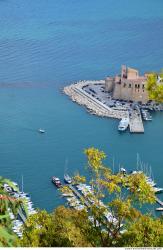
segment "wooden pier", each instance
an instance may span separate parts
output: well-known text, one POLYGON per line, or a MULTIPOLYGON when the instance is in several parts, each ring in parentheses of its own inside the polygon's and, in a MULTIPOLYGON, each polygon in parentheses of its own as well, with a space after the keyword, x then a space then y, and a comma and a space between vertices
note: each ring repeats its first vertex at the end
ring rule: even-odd
POLYGON ((130 132, 133 133, 144 133, 144 128, 142 118, 140 112, 137 110, 133 110, 130 116, 129 126, 130 128, 130 132))
POLYGON ((74 194, 75 192, 75 195, 79 198, 84 201, 84 203, 88 208, 90 206, 89 202, 85 199, 83 195, 82 195, 70 184, 68 185, 70 189, 71 189, 74 194))

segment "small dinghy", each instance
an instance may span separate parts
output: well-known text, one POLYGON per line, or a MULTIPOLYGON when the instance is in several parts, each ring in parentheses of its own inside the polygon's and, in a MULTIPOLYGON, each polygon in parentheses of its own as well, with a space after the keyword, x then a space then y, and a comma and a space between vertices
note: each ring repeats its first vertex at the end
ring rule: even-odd
POLYGON ((40 133, 45 133, 45 130, 40 128, 38 131, 40 133))

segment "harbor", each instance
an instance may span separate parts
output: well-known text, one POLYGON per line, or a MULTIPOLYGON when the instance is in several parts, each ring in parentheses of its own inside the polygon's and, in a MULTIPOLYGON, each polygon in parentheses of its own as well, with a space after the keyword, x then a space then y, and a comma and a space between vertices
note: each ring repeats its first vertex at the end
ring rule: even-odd
POLYGON ((67 95, 75 102, 86 107, 89 113, 95 115, 102 117, 112 118, 122 120, 120 119, 129 118, 129 129, 131 133, 144 133, 144 129, 143 120, 147 121, 152 120, 152 118, 149 112, 150 110, 157 111, 163 111, 163 105, 146 104, 134 103, 126 101, 114 100, 109 94, 104 91, 105 85, 104 80, 95 81, 91 80, 92 81, 80 81, 74 84, 64 87, 64 93, 67 95), (148 109, 149 111, 145 110, 148 109))

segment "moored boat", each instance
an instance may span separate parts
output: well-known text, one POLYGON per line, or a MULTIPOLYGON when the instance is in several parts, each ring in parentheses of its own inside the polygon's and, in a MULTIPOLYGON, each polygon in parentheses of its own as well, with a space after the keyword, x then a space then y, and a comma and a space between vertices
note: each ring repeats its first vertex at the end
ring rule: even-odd
POLYGON ((58 189, 59 188, 62 186, 60 179, 54 176, 52 177, 52 181, 58 189))
POLYGON ((128 128, 129 124, 129 119, 127 118, 122 118, 120 122, 119 121, 118 130, 120 131, 124 131, 128 128))

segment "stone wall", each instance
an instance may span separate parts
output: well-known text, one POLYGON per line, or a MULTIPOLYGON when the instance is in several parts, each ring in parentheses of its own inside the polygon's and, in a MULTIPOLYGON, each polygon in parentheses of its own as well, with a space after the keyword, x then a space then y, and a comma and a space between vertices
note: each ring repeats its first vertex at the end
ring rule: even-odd
POLYGON ((148 100, 148 94, 146 89, 145 88, 146 83, 142 81, 143 82, 135 83, 131 82, 133 81, 123 81, 120 83, 115 83, 114 87, 113 96, 114 99, 118 99, 135 101, 139 101, 143 103, 146 103, 148 100))

